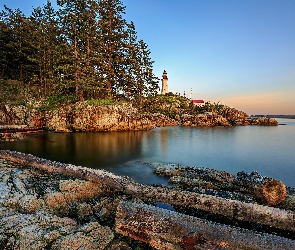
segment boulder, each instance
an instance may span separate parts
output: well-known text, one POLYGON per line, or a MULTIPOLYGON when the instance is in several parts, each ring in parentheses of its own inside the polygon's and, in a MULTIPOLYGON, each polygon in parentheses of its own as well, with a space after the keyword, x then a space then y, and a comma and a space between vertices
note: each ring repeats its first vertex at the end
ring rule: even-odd
POLYGON ((267 126, 278 126, 278 121, 272 118, 262 117, 258 118, 253 118, 251 121, 251 125, 267 126))

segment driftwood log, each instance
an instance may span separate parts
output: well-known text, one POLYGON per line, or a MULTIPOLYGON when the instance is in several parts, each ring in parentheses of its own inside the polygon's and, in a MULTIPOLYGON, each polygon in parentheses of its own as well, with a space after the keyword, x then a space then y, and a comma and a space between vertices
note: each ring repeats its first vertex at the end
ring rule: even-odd
POLYGON ((264 204, 271 205, 276 205, 285 200, 287 193, 285 185, 280 181, 270 178, 259 175, 257 172, 248 173, 242 172, 237 172, 237 179, 233 182, 233 186, 240 191, 247 193, 253 194, 258 201, 264 204))
POLYGON ((213 213, 223 215, 231 219, 236 219, 242 221, 247 221, 270 226, 277 228, 295 232, 295 219, 294 212, 276 208, 250 203, 241 202, 236 200, 231 200, 213 196, 163 187, 155 187, 139 184, 134 182, 128 178, 115 175, 107 171, 91 169, 77 166, 50 161, 30 155, 11 151, 0 150, 0 157, 23 165, 29 166, 48 171, 67 175, 78 178, 82 178, 93 182, 107 185, 115 191, 119 191, 139 198, 147 201, 160 202, 168 204, 184 206, 199 209, 213 213))
POLYGON ((224 171, 207 168, 201 167, 195 167, 183 166, 179 164, 161 163, 146 163, 149 165, 153 167, 155 173, 161 175, 172 177, 175 176, 179 176, 187 178, 192 178, 200 179, 221 185, 227 185, 225 184, 230 183, 235 179, 235 175, 224 171))
POLYGON ((277 236, 261 233, 254 232, 249 230, 236 228, 185 215, 148 205, 122 201, 118 207, 116 215, 116 226, 115 228, 117 232, 134 239, 142 241, 157 249, 175 250, 182 249, 272 249, 295 249, 295 241, 277 236))
POLYGON ((284 184, 280 181, 259 175, 256 171, 250 174, 243 172, 237 173, 237 179, 233 174, 223 171, 200 167, 185 167, 179 164, 159 163, 151 163, 155 173, 161 175, 169 176, 171 183, 184 188, 198 187, 208 189, 228 190, 246 193, 252 195, 259 203, 269 205, 271 206, 276 205, 283 201, 286 197, 287 192, 284 184))

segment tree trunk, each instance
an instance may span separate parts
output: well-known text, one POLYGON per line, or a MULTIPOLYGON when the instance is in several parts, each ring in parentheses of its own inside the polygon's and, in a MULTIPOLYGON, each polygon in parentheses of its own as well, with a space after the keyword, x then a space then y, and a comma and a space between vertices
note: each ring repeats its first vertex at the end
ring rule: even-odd
POLYGON ((19 79, 22 83, 23 79, 23 64, 21 61, 19 65, 20 66, 19 71, 19 79))
POLYGON ((24 165, 29 166, 48 171, 66 175, 108 185, 116 191, 122 192, 126 194, 134 196, 147 201, 160 202, 176 205, 185 206, 211 212, 211 213, 220 214, 232 219, 243 221, 247 221, 295 232, 295 218, 293 212, 271 207, 264 206, 256 204, 242 202, 235 200, 229 200, 218 197, 163 187, 155 187, 139 184, 126 177, 118 176, 106 171, 86 168, 69 164, 54 162, 22 153, 10 151, 0 150, 0 157, 24 165))
POLYGON ((84 101, 83 90, 83 89, 80 84, 76 84, 76 95, 79 99, 79 101, 84 101))
POLYGON ((181 214, 152 206, 122 201, 117 208, 116 219, 116 224, 115 228, 118 233, 146 243, 157 249, 175 250, 182 249, 246 249, 295 249, 295 241, 288 239, 272 235, 254 232, 249 230, 232 227, 181 214))

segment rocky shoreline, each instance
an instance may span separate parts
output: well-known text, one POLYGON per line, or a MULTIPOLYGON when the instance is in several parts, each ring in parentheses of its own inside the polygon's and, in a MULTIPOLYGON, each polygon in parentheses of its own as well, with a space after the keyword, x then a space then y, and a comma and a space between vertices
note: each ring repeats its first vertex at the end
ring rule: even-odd
POLYGON ((67 176, 26 167, 0 158, 0 249, 115 249, 137 249, 153 249, 142 243, 137 242, 119 235, 111 229, 114 223, 115 213, 118 205, 121 200, 128 200, 133 201, 133 198, 122 194, 116 194, 110 189, 101 185, 94 185, 91 182, 67 176))
POLYGON ((30 108, 21 105, 15 106, 6 105, 2 103, 0 106, 0 140, 12 141, 23 138, 24 133, 10 132, 1 132, 1 125, 7 127, 12 126, 13 128, 18 127, 22 129, 31 129, 35 128, 36 131, 42 129, 58 132, 89 132, 112 131, 150 130, 156 127, 175 126, 179 125, 186 126, 208 126, 242 126, 249 125, 272 126, 277 126, 278 122, 274 119, 265 117, 251 118, 244 112, 224 106, 219 110, 197 114, 191 114, 179 108, 172 109, 176 114, 173 119, 161 113, 141 113, 130 104, 126 103, 110 105, 99 105, 89 104, 86 102, 78 102, 70 104, 61 104, 56 110, 41 110, 41 104, 36 103, 32 104, 30 108))
POLYGON ((295 209, 294 188, 288 188, 284 200, 274 207, 261 204, 252 193, 245 193, 241 187, 254 183, 261 183, 269 179, 256 173, 235 175, 217 170, 194 167, 188 168, 177 164, 147 163, 147 167, 152 167, 157 174, 173 177, 187 177, 187 186, 180 185, 172 178, 174 188, 159 186, 147 186, 136 183, 126 177, 116 176, 110 172, 55 162, 16 152, 0 150, 0 249, 161 249, 294 249, 295 245, 294 233, 295 229, 294 213, 295 209), (173 212, 158 207, 158 202, 169 204, 173 212), (206 183, 212 186, 202 186, 206 183))

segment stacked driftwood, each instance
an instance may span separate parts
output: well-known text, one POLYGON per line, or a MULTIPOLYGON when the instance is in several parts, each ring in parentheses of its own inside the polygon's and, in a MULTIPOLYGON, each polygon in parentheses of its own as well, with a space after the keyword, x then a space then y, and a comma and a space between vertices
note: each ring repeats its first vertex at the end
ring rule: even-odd
POLYGON ((44 132, 44 128, 36 127, 29 127, 26 125, 0 125, 0 141, 13 141, 21 139, 23 139, 27 134, 34 133, 44 132))
MULTIPOLYGON (((295 249, 295 240, 264 233, 258 233, 253 231, 220 224, 152 206, 145 204, 141 204, 122 201, 117 208, 115 231, 124 235, 147 243, 157 249, 269 249, 295 249)), ((106 185, 115 192, 131 195, 140 199, 146 203, 158 202, 206 211, 231 219, 259 224, 280 229, 295 234, 295 220, 294 211, 257 203, 251 203, 195 192, 193 185, 190 191, 179 188, 171 188, 160 186, 149 186, 136 183, 126 177, 117 176, 107 171, 90 169, 77 166, 50 161, 22 153, 0 150, 0 157, 23 165, 84 179, 97 183, 106 185)), ((183 170, 181 166, 170 167, 159 165, 158 172, 160 168, 170 176, 178 176, 182 182, 184 178, 199 179, 198 183, 211 184, 217 189, 222 190, 229 189, 233 191, 247 192, 260 202, 273 204, 282 203, 282 199, 290 197, 282 183, 266 177, 262 177, 255 173, 249 174, 241 173, 236 177, 225 172, 198 168, 183 170), (267 192, 271 195, 260 195, 267 192)), ((176 177, 171 180, 176 181, 176 177)))

